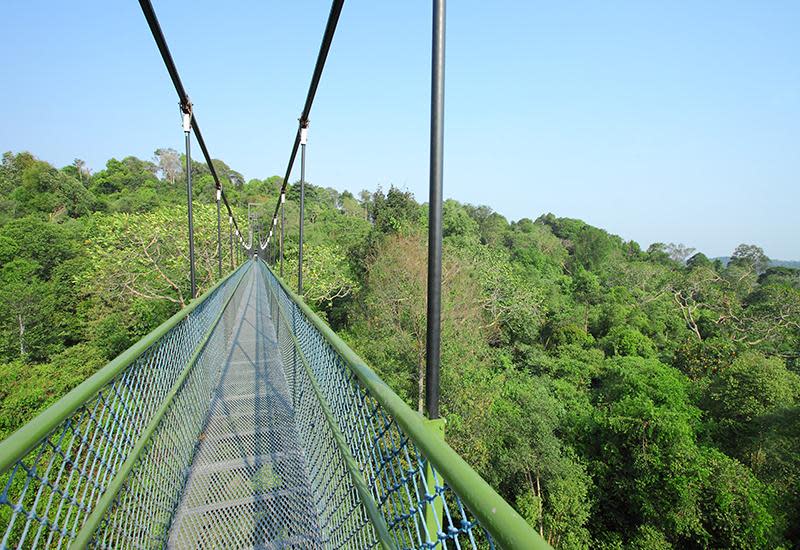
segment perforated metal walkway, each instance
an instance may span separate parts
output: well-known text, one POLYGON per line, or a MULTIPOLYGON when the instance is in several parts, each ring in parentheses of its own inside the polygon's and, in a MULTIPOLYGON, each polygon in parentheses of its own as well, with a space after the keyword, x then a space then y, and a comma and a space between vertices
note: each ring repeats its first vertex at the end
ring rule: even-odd
POLYGON ((227 360, 221 367, 220 381, 210 400, 206 422, 180 503, 172 524, 168 546, 174 548, 321 548, 323 543, 307 473, 304 454, 299 446, 294 414, 268 309, 265 284, 257 269, 252 269, 247 276, 246 300, 242 303, 227 360))

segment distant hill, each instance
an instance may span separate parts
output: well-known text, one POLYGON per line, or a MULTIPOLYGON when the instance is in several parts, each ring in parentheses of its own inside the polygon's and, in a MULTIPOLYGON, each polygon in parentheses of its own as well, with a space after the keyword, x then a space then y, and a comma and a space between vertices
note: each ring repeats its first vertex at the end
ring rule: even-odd
MULTIPOLYGON (((800 269, 800 261, 794 260, 769 260, 769 267, 786 267, 796 269, 800 269)), ((712 258, 713 261, 718 259, 726 266, 730 261, 730 257, 726 256, 720 257, 712 258)))

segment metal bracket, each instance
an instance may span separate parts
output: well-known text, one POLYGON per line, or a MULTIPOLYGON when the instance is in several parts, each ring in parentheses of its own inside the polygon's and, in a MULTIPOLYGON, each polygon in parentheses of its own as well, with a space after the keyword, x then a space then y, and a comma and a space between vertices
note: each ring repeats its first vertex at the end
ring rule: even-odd
POLYGON ((189 132, 191 128, 192 110, 192 103, 187 99, 187 103, 181 103, 180 108, 183 115, 183 128, 184 132, 189 132))

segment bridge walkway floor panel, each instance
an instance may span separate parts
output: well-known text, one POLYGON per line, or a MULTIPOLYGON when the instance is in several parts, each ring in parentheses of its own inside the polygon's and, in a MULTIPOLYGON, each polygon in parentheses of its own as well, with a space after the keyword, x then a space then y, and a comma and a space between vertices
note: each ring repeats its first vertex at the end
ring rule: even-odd
POLYGON ((320 548, 324 546, 314 504, 303 451, 299 446, 294 414, 276 341, 274 327, 269 315, 265 283, 256 270, 250 270, 244 291, 246 298, 240 307, 227 360, 221 367, 220 382, 210 397, 208 414, 182 496, 172 524, 168 542, 168 548, 320 548))

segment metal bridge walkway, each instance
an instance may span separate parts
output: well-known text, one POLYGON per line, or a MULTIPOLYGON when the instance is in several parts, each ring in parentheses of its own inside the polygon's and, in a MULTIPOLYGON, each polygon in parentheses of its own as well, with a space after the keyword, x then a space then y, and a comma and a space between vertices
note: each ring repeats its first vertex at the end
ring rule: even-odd
POLYGON ((420 550, 550 548, 544 540, 444 441, 440 423, 431 423, 413 410, 261 260, 247 261, 5 440, 0 441, 0 548, 84 548, 113 549, 176 548, 343 549, 420 550))
POLYGON ((300 447, 293 409, 277 345, 274 326, 270 318, 264 280, 257 270, 251 269, 246 277, 243 301, 237 313, 230 346, 219 376, 219 383, 210 397, 207 416, 185 487, 171 527, 168 546, 174 548, 322 548, 322 542, 303 451, 300 447))

